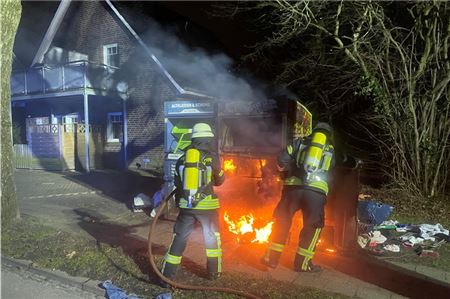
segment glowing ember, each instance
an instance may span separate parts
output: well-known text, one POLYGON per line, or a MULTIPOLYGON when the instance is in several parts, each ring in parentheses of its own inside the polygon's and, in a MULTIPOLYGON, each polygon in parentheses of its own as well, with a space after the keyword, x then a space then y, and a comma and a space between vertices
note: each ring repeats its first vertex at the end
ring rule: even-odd
POLYGON ((267 243, 272 230, 273 221, 271 221, 264 226, 260 228, 254 227, 254 218, 253 214, 242 215, 239 220, 235 221, 230 220, 227 212, 225 210, 224 219, 228 225, 228 230, 232 233, 238 235, 238 240, 240 240, 239 237, 250 233, 254 235, 254 237, 251 243, 257 243, 261 244, 263 243, 267 243))
POLYGON ((227 159, 229 160, 224 160, 224 164, 223 167, 225 171, 234 172, 236 169, 236 167, 233 160, 231 159, 227 159))

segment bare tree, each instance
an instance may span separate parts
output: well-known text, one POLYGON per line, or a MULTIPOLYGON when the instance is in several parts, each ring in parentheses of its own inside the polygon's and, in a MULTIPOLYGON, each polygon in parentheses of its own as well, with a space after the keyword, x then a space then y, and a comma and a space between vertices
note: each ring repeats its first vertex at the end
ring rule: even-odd
POLYGON ((21 5, 19 0, 2 0, 0 3, 1 40, 0 38, 1 52, 1 113, 0 117, 1 127, 1 150, 0 154, 1 166, 1 186, 0 190, 1 202, 1 218, 2 224, 6 224, 19 215, 17 205, 14 178, 12 143, 11 108, 10 85, 10 79, 12 63, 13 46, 15 37, 21 14, 21 5))
MULTIPOLYGON (((449 49, 450 29, 450 3, 438 1, 387 2, 361 1, 276 1, 256 3, 264 21, 275 29, 265 42, 259 44, 250 57, 262 57, 267 50, 288 45, 299 41, 299 37, 313 36, 332 46, 342 59, 326 59, 329 69, 346 69, 345 73, 330 71, 329 75, 341 74, 335 80, 339 91, 349 90, 371 99, 374 109, 368 114, 356 121, 371 139, 372 144, 378 147, 383 157, 382 162, 393 184, 417 194, 432 196, 445 193, 447 184, 450 155, 450 102, 449 93, 450 71, 449 49), (344 79, 343 74, 349 75, 344 79)), ((303 56, 293 56, 287 60, 280 79, 290 84, 299 79, 297 69, 304 69, 307 59, 303 56)), ((321 96, 331 109, 341 109, 340 101, 329 102, 325 94, 321 96)))

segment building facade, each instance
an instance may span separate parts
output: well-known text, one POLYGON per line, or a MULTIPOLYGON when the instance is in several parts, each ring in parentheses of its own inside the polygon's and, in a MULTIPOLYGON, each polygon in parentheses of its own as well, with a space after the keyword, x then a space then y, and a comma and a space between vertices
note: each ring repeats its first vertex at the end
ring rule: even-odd
MULTIPOLYGON (((176 98, 179 93, 164 74, 161 68, 127 28, 127 18, 133 17, 126 13, 117 15, 107 3, 94 1, 72 2, 54 30, 56 31, 39 63, 30 68, 15 68, 12 77, 12 94, 13 120, 17 127, 16 143, 27 143, 28 154, 36 160, 44 161, 52 158, 63 162, 55 168, 70 169, 80 169, 107 168, 120 169, 133 167, 156 170, 162 170, 164 130, 163 103, 176 98)), ((36 163, 45 169, 48 165, 44 163, 36 163)))

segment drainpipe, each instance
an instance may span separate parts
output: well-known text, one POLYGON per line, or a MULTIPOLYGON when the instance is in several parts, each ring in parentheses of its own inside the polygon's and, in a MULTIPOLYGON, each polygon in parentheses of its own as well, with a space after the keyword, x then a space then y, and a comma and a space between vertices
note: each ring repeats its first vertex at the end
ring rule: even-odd
POLYGON ((83 90, 84 110, 85 131, 85 161, 86 167, 85 165, 86 172, 90 172, 90 168, 89 149, 89 115, 88 100, 88 96, 86 88, 87 88, 87 82, 86 71, 87 73, 86 66, 86 62, 83 63, 84 69, 84 86, 83 90))
POLYGON ((125 171, 128 167, 127 158, 127 147, 128 143, 127 126, 127 113, 126 102, 127 98, 125 96, 122 101, 123 105, 123 147, 124 161, 125 171))
POLYGON ((84 111, 85 131, 85 161, 86 167, 85 165, 86 172, 90 172, 89 150, 89 120, 88 101, 88 95, 85 89, 83 93, 84 105, 84 111))

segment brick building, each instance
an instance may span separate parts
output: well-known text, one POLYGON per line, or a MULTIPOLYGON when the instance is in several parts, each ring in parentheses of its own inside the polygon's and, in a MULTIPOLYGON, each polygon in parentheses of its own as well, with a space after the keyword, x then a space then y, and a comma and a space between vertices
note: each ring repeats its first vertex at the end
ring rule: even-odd
POLYGON ((164 118, 163 113, 163 102, 171 100, 202 97, 200 93, 191 92, 181 87, 147 46, 151 42, 151 36, 142 40, 140 36, 145 30, 148 20, 135 8, 110 2, 84 1, 76 2, 62 1, 42 27, 46 28, 37 50, 35 43, 26 54, 24 48, 26 36, 19 31, 16 43, 14 68, 11 83, 12 93, 13 121, 17 128, 15 143, 26 144, 27 152, 31 159, 38 161, 33 167, 64 169, 123 168, 140 167, 160 171, 163 161, 164 118))

